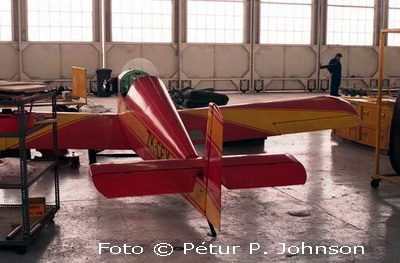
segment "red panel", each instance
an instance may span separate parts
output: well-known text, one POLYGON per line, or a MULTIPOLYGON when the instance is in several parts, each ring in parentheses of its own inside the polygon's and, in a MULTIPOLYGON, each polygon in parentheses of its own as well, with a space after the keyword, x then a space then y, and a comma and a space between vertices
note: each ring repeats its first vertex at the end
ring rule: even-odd
POLYGON ((133 164, 95 164, 90 166, 93 181, 98 191, 108 198, 150 195, 169 194, 176 193, 189 192, 193 191, 196 178, 201 169, 195 167, 191 161, 187 161, 178 165, 174 165, 174 161, 155 161, 153 162, 144 162, 133 164), (170 166, 168 170, 166 166, 170 166))
MULTIPOLYGON (((273 134, 266 133, 258 130, 243 126, 231 123, 224 121, 223 142, 228 142, 244 140, 250 139, 265 138, 269 136, 273 136, 273 134)), ((184 112, 179 112, 183 122, 184 122, 186 129, 190 132, 196 131, 201 133, 203 137, 201 138, 193 138, 193 142, 196 144, 203 144, 205 139, 204 133, 206 129, 207 118, 203 117, 204 116, 199 116, 188 114, 184 112)))
MULTIPOLYGON (((59 125, 58 130, 58 143, 59 149, 130 149, 129 144, 120 124, 120 122, 117 114, 97 114, 83 115, 79 113, 58 113, 59 117, 71 115, 82 115, 83 117, 76 121, 72 121, 63 125, 59 125)), ((42 135, 28 140, 27 145, 28 148, 41 149, 52 149, 52 132, 50 131, 42 135)), ((14 148, 18 148, 17 144, 14 148)))
POLYGON ((270 187, 305 184, 306 180, 306 172, 302 164, 290 155, 258 155, 254 156, 241 156, 223 157, 223 171, 222 182, 225 187, 229 189, 240 189, 266 187, 270 187))
MULTIPOLYGON (((15 112, 11 114, 1 113, 0 114, 0 133, 15 133, 19 132, 19 121, 18 114, 15 112)), ((36 116, 34 113, 30 113, 26 112, 25 119, 26 127, 29 129, 33 127, 34 125, 35 120, 36 116)))
POLYGON ((297 110, 315 110, 322 111, 320 110, 333 111, 341 111, 351 113, 355 115, 359 114, 351 104, 341 99, 336 97, 326 96, 317 96, 319 97, 307 98, 301 98, 285 100, 281 100, 272 102, 253 103, 240 105, 226 106, 230 108, 251 109, 274 109, 297 110))
POLYGON ((94 164, 90 166, 92 174, 117 173, 127 172, 128 173, 132 172, 147 171, 152 171, 156 170, 160 171, 167 170, 176 170, 197 168, 201 168, 203 164, 203 160, 200 158, 195 159, 185 160, 151 160, 134 163, 124 163, 116 164, 112 163, 100 164, 94 164))

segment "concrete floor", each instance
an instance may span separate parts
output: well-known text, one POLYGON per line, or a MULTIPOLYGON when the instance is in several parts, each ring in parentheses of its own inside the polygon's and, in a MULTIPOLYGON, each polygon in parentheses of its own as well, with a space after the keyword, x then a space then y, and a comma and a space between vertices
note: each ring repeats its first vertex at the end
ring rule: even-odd
MULTIPOLYGON (((61 211, 56 215, 55 223, 48 226, 24 256, 16 255, 13 250, 0 250, 0 262, 190 262, 254 262, 263 261, 288 262, 400 262, 400 191, 396 186, 385 183, 377 190, 370 188, 370 179, 373 173, 373 152, 371 148, 331 139, 329 131, 324 131, 269 138, 265 144, 265 151, 269 153, 290 153, 303 163, 308 173, 308 182, 303 186, 231 191, 223 190, 223 214, 222 229, 217 238, 209 237, 207 221, 179 195, 143 197, 109 200, 97 193, 88 174, 87 155, 82 156, 80 170, 72 170, 66 165, 60 167, 61 187, 61 211), (282 244, 300 246, 302 242, 310 246, 364 246, 366 254, 332 255, 311 254, 307 252, 303 255, 278 254, 282 244), (234 255, 199 254, 191 250, 186 254, 178 247, 183 247, 185 242, 196 245, 241 246, 234 255), (108 252, 98 255, 99 241, 119 246, 142 246, 144 251, 142 255, 114 255, 108 252), (176 250, 169 257, 159 257, 153 253, 154 246, 161 242, 170 243, 176 250), (250 255, 249 243, 259 243, 262 249, 250 255), (292 216, 293 212, 304 216, 292 216), (261 251, 268 251, 267 255, 261 251)), ((309 94, 294 94, 230 95, 232 103, 271 100, 296 96, 314 96, 309 94)), ((51 176, 46 176, 32 187, 32 196, 42 196, 45 192, 48 202, 52 200, 51 176)), ((19 199, 19 192, 0 191, 0 202, 11 202, 19 199)), ((225 148, 227 154, 231 153, 254 152, 253 148, 225 148)), ((383 157, 385 171, 391 171, 388 159, 383 157)), ((110 106, 114 98, 97 100, 110 106)), ((106 158, 98 158, 100 162, 110 161, 106 158)), ((123 163, 130 159, 121 159, 123 163)))

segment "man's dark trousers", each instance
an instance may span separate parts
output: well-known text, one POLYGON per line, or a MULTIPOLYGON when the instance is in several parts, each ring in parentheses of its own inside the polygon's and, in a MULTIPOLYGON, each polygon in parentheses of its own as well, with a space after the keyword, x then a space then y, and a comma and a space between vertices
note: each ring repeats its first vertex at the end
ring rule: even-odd
POLYGON ((330 95, 333 96, 339 96, 339 90, 341 82, 341 77, 339 76, 335 76, 335 74, 331 77, 330 90, 330 95))

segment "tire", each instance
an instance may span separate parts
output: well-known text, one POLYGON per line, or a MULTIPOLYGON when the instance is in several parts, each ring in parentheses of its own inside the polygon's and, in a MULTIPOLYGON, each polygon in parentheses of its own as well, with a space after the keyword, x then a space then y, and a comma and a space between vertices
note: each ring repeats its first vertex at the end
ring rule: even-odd
POLYGON ((374 189, 378 189, 380 184, 380 181, 382 180, 378 179, 373 179, 371 182, 371 187, 374 189))
POLYGON ((400 174, 400 97, 398 97, 395 104, 392 121, 391 126, 390 134, 389 155, 391 164, 393 168, 397 174, 400 174))

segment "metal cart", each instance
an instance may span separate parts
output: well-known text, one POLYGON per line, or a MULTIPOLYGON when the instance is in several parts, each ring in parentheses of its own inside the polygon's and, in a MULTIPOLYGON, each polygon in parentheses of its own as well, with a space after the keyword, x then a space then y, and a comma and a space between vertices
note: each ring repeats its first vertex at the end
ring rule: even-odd
POLYGON ((16 248, 18 254, 22 254, 26 253, 27 247, 48 223, 53 219, 60 206, 58 165, 57 156, 57 124, 56 101, 56 91, 46 91, 26 95, 17 100, 0 100, 0 108, 16 108, 18 113, 18 132, 8 133, 0 133, 0 137, 11 139, 18 139, 19 143, 20 169, 20 177, 4 177, 0 182, 0 189, 8 190, 5 189, 19 189, 21 192, 21 203, 17 204, 0 204, 0 246, 11 246, 16 248), (54 177, 55 200, 54 205, 46 205, 44 215, 40 218, 34 220, 29 217, 29 187, 45 175, 49 175, 52 172, 54 177), (31 161, 28 157, 26 146, 28 136, 50 127, 49 131, 52 135, 52 143, 53 153, 51 157, 42 161, 31 161), (35 107, 35 102, 51 98, 52 104, 52 111, 51 118, 36 122, 32 128, 28 128, 27 116, 32 112, 32 108, 35 107), (35 167, 35 171, 28 175, 27 164, 35 167), (14 224, 11 228, 12 222, 14 224))

